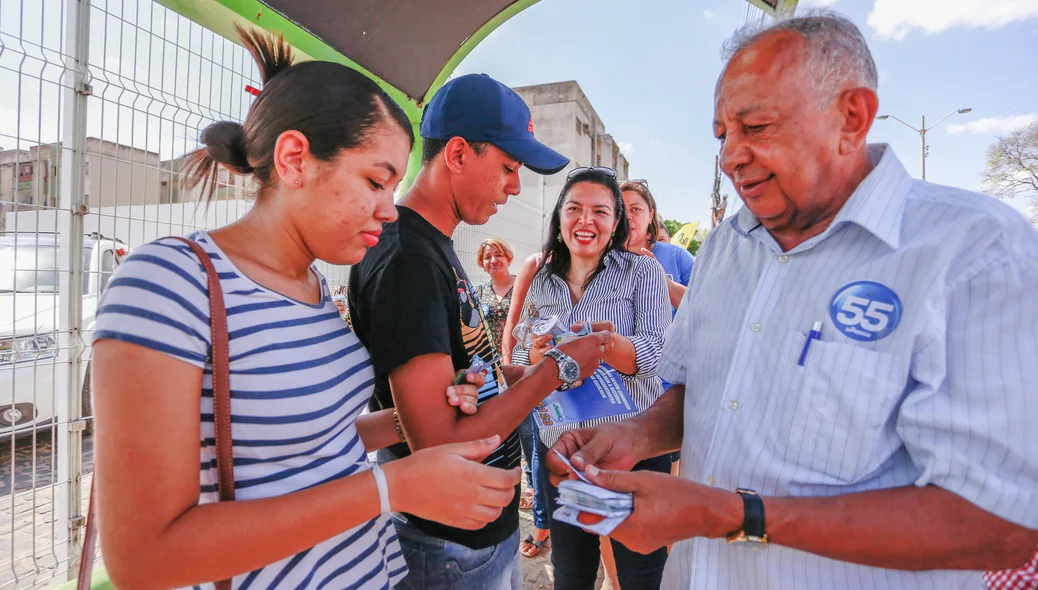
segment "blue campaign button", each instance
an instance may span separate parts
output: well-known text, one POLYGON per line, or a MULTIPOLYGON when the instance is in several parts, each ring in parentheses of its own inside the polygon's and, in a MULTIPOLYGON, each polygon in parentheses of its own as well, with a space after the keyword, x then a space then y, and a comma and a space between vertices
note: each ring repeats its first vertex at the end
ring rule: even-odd
POLYGON ((836 328, 846 336, 855 340, 869 342, 881 339, 889 335, 897 326, 901 318, 902 306, 900 299, 894 291, 885 285, 871 281, 857 281, 840 288, 834 296, 830 305, 830 317, 836 328))

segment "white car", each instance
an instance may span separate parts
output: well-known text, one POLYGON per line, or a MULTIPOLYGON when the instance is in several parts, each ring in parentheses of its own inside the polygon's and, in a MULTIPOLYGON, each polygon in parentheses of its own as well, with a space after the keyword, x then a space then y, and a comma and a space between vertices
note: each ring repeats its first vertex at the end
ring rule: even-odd
MULTIPOLYGON (((61 319, 59 292, 60 269, 69 266, 59 260, 58 236, 51 234, 19 234, 0 235, 0 436, 27 433, 50 425, 56 417, 59 404, 66 403, 66 391, 55 391, 58 372, 66 368, 57 363, 59 342, 58 331, 61 319)), ((84 238, 83 267, 83 328, 85 341, 93 327, 98 300, 128 249, 123 242, 95 234, 84 238)), ((83 416, 90 415, 89 363, 82 372, 83 416)), ((88 362, 88 348, 84 354, 88 362)))

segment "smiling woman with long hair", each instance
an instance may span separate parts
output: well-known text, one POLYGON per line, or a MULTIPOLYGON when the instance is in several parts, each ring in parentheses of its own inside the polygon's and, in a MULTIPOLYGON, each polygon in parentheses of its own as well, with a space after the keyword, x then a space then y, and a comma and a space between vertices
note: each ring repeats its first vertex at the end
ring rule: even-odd
MULTIPOLYGON (((656 372, 666 331, 671 318, 664 271, 654 258, 626 251, 630 229, 615 171, 604 167, 574 169, 569 175, 551 217, 549 234, 540 265, 524 303, 535 308, 540 317, 558 316, 568 324, 591 322, 598 329, 615 330, 614 347, 603 359, 619 373, 638 410, 630 414, 560 427, 541 428, 534 462, 539 484, 547 493, 549 514, 557 508, 558 488, 552 485, 543 461, 547 449, 567 430, 630 418, 649 408, 664 392, 656 372)), ((554 519, 550 524, 556 590, 593 588, 600 558, 599 537, 554 519)), ((665 549, 643 556, 611 541, 621 588, 659 588, 667 553, 665 549)), ((535 338, 529 350, 520 343, 513 351, 514 364, 538 363, 550 346, 550 337, 535 338)), ((671 465, 669 454, 642 462, 633 469, 668 473, 671 465)))

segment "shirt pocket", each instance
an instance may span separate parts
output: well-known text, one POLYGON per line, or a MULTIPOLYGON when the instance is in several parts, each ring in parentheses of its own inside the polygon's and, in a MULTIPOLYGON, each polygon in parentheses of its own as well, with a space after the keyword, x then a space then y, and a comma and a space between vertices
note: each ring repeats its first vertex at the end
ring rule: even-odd
POLYGON ((818 340, 811 341, 803 366, 797 364, 807 336, 797 331, 786 340, 782 355, 789 369, 777 402, 777 432, 772 433, 772 439, 781 446, 784 457, 789 463, 800 466, 796 478, 802 484, 840 485, 857 482, 877 469, 900 445, 894 426, 893 414, 904 388, 905 376, 902 362, 890 353, 871 350, 849 343, 818 340))

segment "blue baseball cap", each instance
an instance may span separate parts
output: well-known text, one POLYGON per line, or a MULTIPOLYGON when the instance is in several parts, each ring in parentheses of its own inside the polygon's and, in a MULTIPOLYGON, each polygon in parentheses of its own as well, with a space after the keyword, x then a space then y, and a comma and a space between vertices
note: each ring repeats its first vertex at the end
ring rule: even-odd
POLYGON ((456 136, 472 142, 489 142, 520 162, 535 173, 546 175, 555 174, 567 166, 570 160, 536 140, 534 136, 534 125, 530 110, 520 96, 508 87, 484 74, 468 74, 448 81, 433 97, 424 110, 420 133, 423 138, 447 141, 456 136))

